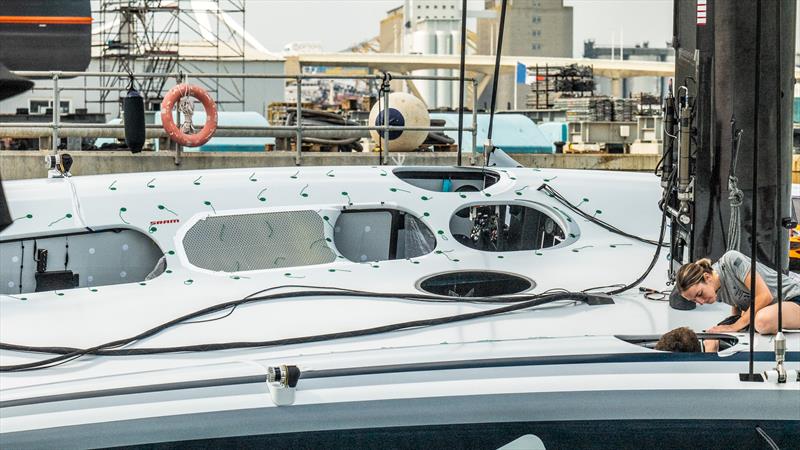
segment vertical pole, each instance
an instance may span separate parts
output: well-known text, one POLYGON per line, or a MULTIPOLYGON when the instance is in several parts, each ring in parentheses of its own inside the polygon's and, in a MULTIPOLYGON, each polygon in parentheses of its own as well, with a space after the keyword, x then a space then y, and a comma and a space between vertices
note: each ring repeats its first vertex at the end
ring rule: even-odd
POLYGON ((517 82, 516 77, 515 75, 514 83, 514 87, 513 91, 514 99, 513 105, 515 112, 518 108, 518 100, 517 102, 518 94, 518 80, 517 82))
POLYGON ((52 100, 53 104, 52 113, 52 126, 51 149, 54 156, 58 152, 59 136, 60 114, 60 100, 59 77, 59 72, 54 72, 52 77, 53 81, 53 89, 52 100))
MULTIPOLYGON (((177 166, 181 164, 182 145, 176 142, 176 151, 174 159, 174 164, 177 166)), ((188 83, 188 77, 184 73, 180 73, 178 79, 178 84, 184 83, 188 83)), ((177 107, 177 122, 179 125, 182 121, 180 107, 177 107)))
POLYGON ((296 165, 300 165, 301 161, 302 141, 302 130, 301 126, 302 116, 302 75, 297 75, 296 78, 297 87, 296 106, 296 152, 295 161, 296 165))
POLYGON ((384 165, 388 157, 389 145, 389 97, 389 90, 388 83, 384 83, 383 96, 384 106, 383 113, 383 144, 380 149, 380 165, 384 165))
MULTIPOLYGON (((749 328, 749 337, 750 341, 749 352, 749 364, 748 381, 756 381, 754 370, 755 297, 757 257, 757 243, 758 189, 758 165, 759 131, 760 127, 759 120, 760 79, 761 41, 761 16, 762 4, 761 0, 757 0, 756 5, 755 57, 756 63, 753 108, 753 130, 752 167, 751 247, 750 281, 749 328)), ((783 277, 782 273, 778 271, 777 277, 783 277)))
POLYGON ((549 109, 549 77, 550 79, 549 72, 549 64, 545 64, 545 72, 544 76, 545 80, 545 109, 549 109))
POLYGON ((462 0, 462 10, 460 36, 460 46, 459 51, 460 55, 459 74, 459 100, 458 109, 459 113, 458 118, 458 142, 457 165, 461 166, 462 162, 463 132, 463 122, 465 86, 464 85, 466 69, 465 68, 466 42, 467 1, 468 0, 462 0))
POLYGON ((477 97, 477 79, 473 78, 472 81, 473 90, 472 101, 472 132, 471 130, 472 138, 472 152, 470 160, 471 165, 475 165, 476 161, 477 137, 477 106, 478 102, 477 97))

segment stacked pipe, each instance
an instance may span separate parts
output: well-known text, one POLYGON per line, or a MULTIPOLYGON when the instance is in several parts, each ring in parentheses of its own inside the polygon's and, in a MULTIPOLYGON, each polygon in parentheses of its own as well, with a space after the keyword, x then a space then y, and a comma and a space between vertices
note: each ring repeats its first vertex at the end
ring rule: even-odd
MULTIPOLYGON (((437 145, 449 145, 454 144, 455 140, 449 137, 442 132, 431 131, 428 135, 423 143, 424 146, 437 145)), ((431 127, 442 127, 446 126, 446 121, 443 119, 431 119, 430 122, 431 127)))
MULTIPOLYGON (((330 112, 303 108, 301 111, 302 126, 359 126, 357 122, 346 120, 341 115, 330 112)), ((336 151, 343 152, 361 152, 363 149, 360 143, 362 132, 358 131, 353 131, 352 137, 348 137, 339 139, 329 138, 325 139, 321 138, 303 137, 303 142, 336 148, 336 151)), ((297 124, 297 108, 286 108, 287 116, 286 114, 285 125, 289 126, 293 126, 297 124)))

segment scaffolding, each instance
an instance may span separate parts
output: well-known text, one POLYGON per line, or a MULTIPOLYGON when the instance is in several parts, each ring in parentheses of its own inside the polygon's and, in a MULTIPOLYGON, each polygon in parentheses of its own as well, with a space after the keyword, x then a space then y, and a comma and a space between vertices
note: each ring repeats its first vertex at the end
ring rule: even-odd
POLYGON ((537 64, 526 68, 529 74, 533 75, 533 80, 530 84, 530 89, 526 98, 526 106, 535 109, 546 109, 553 108, 555 100, 562 97, 578 98, 583 97, 593 97, 595 86, 592 66, 579 66, 574 64, 567 66, 551 66, 546 64, 542 66, 537 64))
MULTIPOLYGON (((99 72, 156 73, 202 72, 212 70, 218 73, 245 72, 245 0, 208 0, 200 2, 185 0, 100 0, 99 9, 93 12, 95 19, 93 54, 98 60, 99 72)), ((211 78, 198 81, 215 99, 221 110, 244 109, 245 83, 243 78, 211 78)), ((86 102, 99 103, 99 110, 105 114, 108 103, 119 103, 128 81, 118 76, 100 79, 101 86, 112 89, 102 91, 98 98, 86 102)), ((164 95, 165 77, 153 77, 139 80, 137 87, 144 98, 147 110, 157 110, 164 95)))

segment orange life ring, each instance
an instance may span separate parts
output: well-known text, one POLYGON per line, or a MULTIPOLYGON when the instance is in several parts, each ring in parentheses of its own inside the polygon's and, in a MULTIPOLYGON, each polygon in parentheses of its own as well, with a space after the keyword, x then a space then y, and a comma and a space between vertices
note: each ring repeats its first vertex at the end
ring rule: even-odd
POLYGON ((206 143, 213 135, 217 127, 217 109, 214 101, 205 90, 198 86, 183 83, 175 86, 167 92, 161 104, 161 118, 164 129, 172 140, 183 146, 192 147, 197 147, 206 143), (201 102, 205 110, 206 118, 204 126, 198 133, 192 134, 185 134, 176 123, 173 117, 172 111, 176 103, 185 96, 189 96, 193 97, 201 102))

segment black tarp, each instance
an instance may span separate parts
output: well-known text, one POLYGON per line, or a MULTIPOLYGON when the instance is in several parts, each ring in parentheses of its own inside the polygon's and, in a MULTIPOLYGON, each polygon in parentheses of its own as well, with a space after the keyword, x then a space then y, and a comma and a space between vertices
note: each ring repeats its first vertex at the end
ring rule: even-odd
POLYGON ((3 188, 2 183, 2 178, 0 175, 0 231, 4 230, 8 226, 10 225, 12 221, 9 210, 7 201, 5 197, 3 188))
POLYGON ((1 101, 33 88, 33 82, 27 79, 15 75, 8 70, 4 64, 0 63, 0 101, 1 101))

